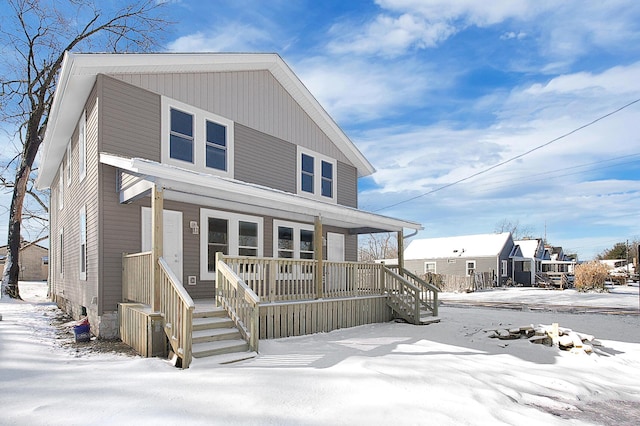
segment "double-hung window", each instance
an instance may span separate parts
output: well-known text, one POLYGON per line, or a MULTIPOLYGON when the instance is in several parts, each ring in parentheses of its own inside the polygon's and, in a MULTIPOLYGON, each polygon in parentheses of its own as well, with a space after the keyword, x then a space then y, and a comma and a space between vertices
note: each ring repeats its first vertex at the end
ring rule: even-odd
POLYGON ((80 280, 87 280, 87 229, 86 210, 86 206, 82 206, 79 215, 79 231, 80 236, 79 253, 79 272, 80 280))
POLYGON ((229 177, 233 177, 233 121, 209 112, 175 100, 163 97, 162 102, 162 162, 201 172, 229 177))
POLYGON ((86 147, 86 111, 83 111, 78 127, 78 164, 79 181, 82 182, 86 175, 86 154, 87 156, 86 147))
POLYGON ((424 265, 424 273, 436 273, 436 262, 425 262, 424 265))
POLYGON ((298 179, 297 192, 302 195, 326 201, 335 201, 336 181, 335 175, 336 171, 336 161, 325 156, 300 147, 298 147, 298 179))
POLYGON ((507 277, 508 275, 508 261, 506 260, 501 260, 501 276, 503 277, 507 277))
POLYGON ((274 238, 274 252, 279 258, 302 259, 314 259, 314 226, 310 225, 297 223, 274 220, 274 234, 277 238, 274 238))
POLYGON ((472 276, 475 274, 476 270, 476 262, 474 261, 466 261, 466 276, 472 276))
POLYGON ((71 186, 72 176, 72 148, 71 141, 69 141, 69 143, 67 147, 66 160, 67 158, 67 186, 71 186))
POLYGON ((64 204, 64 162, 62 162, 59 169, 58 202, 58 209, 62 211, 64 204))
POLYGON ((259 257, 263 255, 263 218, 227 212, 207 209, 201 209, 200 220, 202 230, 201 235, 201 254, 200 259, 202 280, 215 280, 215 260, 218 252, 228 255, 237 256, 250 256, 259 257))

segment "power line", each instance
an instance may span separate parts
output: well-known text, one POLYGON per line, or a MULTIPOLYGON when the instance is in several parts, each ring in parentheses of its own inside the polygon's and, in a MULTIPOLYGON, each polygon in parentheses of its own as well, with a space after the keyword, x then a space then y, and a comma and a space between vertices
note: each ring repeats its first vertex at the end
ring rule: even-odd
POLYGON ((579 127, 549 141, 533 148, 523 153, 498 163, 483 170, 448 184, 442 186, 421 194, 393 204, 374 210, 372 212, 376 212, 397 206, 445 189, 486 173, 501 166, 516 160, 556 142, 595 124, 600 121, 613 115, 639 102, 640 102, 640 98, 628 103, 617 109, 595 119, 590 122, 579 127))

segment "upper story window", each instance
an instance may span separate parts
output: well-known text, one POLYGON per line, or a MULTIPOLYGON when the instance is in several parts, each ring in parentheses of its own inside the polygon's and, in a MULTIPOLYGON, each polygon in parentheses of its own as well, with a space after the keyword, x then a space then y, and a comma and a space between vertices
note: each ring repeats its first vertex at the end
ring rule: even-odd
POLYGON ((67 186, 71 186, 72 176, 72 148, 71 141, 69 141, 69 143, 67 147, 66 157, 67 165, 67 186))
POLYGON ((336 201, 335 193, 336 191, 336 181, 335 177, 336 161, 330 158, 303 148, 298 147, 298 193, 304 195, 326 201, 336 201))
POLYGON ((233 177, 233 121, 184 103, 163 96, 162 101, 162 162, 201 172, 224 176, 233 177))
POLYGON ((59 210, 62 210, 64 205, 64 161, 60 166, 59 170, 58 201, 58 206, 59 210))
POLYGON ((86 174, 86 111, 83 111, 78 127, 78 159, 79 181, 81 181, 85 178, 86 174))

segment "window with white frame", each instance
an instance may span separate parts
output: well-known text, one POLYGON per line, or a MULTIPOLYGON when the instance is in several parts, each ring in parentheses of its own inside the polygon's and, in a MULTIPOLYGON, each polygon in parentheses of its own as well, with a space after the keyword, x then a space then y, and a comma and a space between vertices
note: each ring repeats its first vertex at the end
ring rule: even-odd
POLYGON ((69 141, 69 143, 67 147, 66 158, 67 164, 66 162, 67 168, 66 167, 67 180, 67 186, 71 186, 72 176, 72 156, 71 141, 69 141))
POLYGON ((58 210, 62 210, 64 206, 64 162, 62 162, 59 169, 58 196, 58 210))
POLYGON ((273 251, 275 256, 279 258, 304 259, 314 259, 314 226, 312 225, 276 220, 274 220, 274 244, 273 251))
POLYGON ((79 268, 80 280, 87 280, 87 229, 86 210, 86 206, 82 206, 80 210, 79 217, 79 231, 80 236, 79 253, 79 268))
POLYGON ((83 181, 86 175, 86 111, 83 111, 80 121, 78 125, 78 159, 79 181, 83 181))
POLYGON ((436 262, 425 262, 424 265, 424 273, 436 273, 436 262))
POLYGON ((466 261, 466 276, 473 276, 474 273, 475 275, 476 269, 476 262, 474 261, 466 261))
POLYGON ((506 260, 501 260, 501 276, 503 277, 507 277, 508 275, 508 261, 506 260))
POLYGON ((229 177, 233 177, 233 121, 201 109, 166 97, 162 97, 162 162, 202 172, 229 177))
POLYGON ((300 147, 298 147, 298 174, 297 191, 299 194, 327 201, 335 201, 336 185, 336 161, 328 157, 300 147))
POLYGON ((59 275, 62 277, 64 274, 64 228, 60 228, 59 234, 58 251, 58 261, 59 275))
POLYGON ((201 275, 201 280, 215 280, 215 263, 216 253, 220 252, 224 254, 235 256, 254 256, 261 257, 263 253, 263 218, 221 211, 206 209, 201 209, 200 217, 201 237, 201 249, 200 253, 201 275))

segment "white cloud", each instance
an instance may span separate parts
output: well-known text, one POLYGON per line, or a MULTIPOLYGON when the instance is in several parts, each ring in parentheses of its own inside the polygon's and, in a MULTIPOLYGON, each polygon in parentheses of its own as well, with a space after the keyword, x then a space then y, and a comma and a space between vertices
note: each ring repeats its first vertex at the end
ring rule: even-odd
POLYGON ((261 43, 265 43, 269 41, 270 37, 268 33, 253 26, 236 23, 230 23, 226 27, 220 28, 214 32, 197 32, 180 37, 166 46, 169 51, 180 52, 201 52, 234 51, 238 52, 255 50, 261 43))

